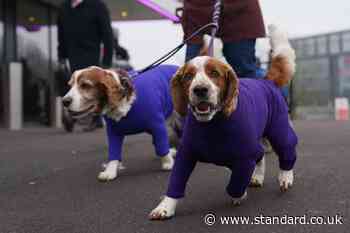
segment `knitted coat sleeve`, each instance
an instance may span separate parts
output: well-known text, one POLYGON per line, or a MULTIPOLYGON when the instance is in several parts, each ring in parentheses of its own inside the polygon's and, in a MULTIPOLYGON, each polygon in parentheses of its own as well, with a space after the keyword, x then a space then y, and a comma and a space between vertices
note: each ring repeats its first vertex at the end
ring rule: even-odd
POLYGON ((117 160, 121 161, 122 160, 121 155, 123 139, 124 139, 124 135, 120 135, 116 132, 118 132, 113 125, 113 123, 111 119, 105 118, 106 120, 107 142, 108 141, 108 161, 117 160))
POLYGON ((166 195, 169 197, 176 198, 176 199, 184 197, 185 190, 187 182, 192 172, 193 171, 197 161, 194 156, 190 152, 189 148, 183 140, 179 148, 178 152, 176 156, 175 163, 171 174, 167 193, 166 195))

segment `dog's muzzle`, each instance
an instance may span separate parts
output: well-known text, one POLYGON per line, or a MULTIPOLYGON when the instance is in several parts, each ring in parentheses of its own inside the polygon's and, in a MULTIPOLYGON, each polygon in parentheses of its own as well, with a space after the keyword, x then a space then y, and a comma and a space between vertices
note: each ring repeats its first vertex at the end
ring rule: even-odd
POLYGON ((208 98, 208 94, 209 90, 207 87, 203 86, 198 86, 194 88, 193 91, 194 95, 199 98, 202 99, 206 99, 208 98))

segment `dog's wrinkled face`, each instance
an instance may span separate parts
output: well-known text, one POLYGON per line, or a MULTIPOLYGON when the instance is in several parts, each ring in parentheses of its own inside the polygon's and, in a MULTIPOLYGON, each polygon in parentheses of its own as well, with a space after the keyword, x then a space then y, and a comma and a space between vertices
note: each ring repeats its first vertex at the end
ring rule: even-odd
POLYGON ((79 118, 84 117, 90 114, 100 114, 105 110, 112 111, 117 108, 124 99, 129 99, 133 91, 132 86, 125 73, 119 73, 104 69, 94 66, 74 72, 68 84, 72 87, 62 100, 63 104, 74 118, 79 118))
POLYGON ((206 122, 211 120, 217 112, 222 111, 226 117, 230 116, 235 107, 236 102, 236 98, 238 94, 238 80, 232 68, 226 64, 216 59, 205 56, 197 57, 190 61, 178 70, 172 81, 172 92, 175 110, 181 115, 184 116, 187 112, 187 107, 189 105, 194 115, 198 121, 206 122))

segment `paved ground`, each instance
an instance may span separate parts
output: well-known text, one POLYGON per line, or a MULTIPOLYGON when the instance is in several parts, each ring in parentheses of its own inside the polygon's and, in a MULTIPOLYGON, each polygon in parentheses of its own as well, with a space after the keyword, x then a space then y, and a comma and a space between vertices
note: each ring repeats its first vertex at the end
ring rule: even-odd
POLYGON ((295 123, 300 136, 299 157, 296 169, 296 183, 291 191, 281 196, 276 181, 277 167, 275 155, 269 155, 266 183, 262 189, 249 189, 249 200, 239 207, 232 207, 224 189, 229 174, 225 169, 209 165, 199 164, 190 180, 187 197, 178 208, 176 218, 163 222, 151 222, 147 220, 148 213, 158 202, 166 188, 169 173, 159 171, 159 161, 155 159, 149 136, 144 135, 129 138, 124 149, 125 164, 127 167, 116 181, 104 184, 97 181, 96 176, 106 156, 105 136, 103 131, 85 134, 81 133, 67 134, 59 130, 45 129, 27 129, 21 132, 10 132, 0 129, 0 233, 108 233, 112 232, 123 233, 147 233, 234 232, 261 233, 265 232, 298 233, 341 233, 350 232, 350 152, 350 123, 342 123, 323 121, 304 121, 295 123), (216 214, 218 218, 225 215, 236 216, 281 216, 287 214, 291 216, 333 216, 337 214, 343 217, 344 225, 321 225, 317 226, 307 225, 222 225, 218 223, 213 226, 206 226, 203 221, 204 215, 211 212, 216 214))

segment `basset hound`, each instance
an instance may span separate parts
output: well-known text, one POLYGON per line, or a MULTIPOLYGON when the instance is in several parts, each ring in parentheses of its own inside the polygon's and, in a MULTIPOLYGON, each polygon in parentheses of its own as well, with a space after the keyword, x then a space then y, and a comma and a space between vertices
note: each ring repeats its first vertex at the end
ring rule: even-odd
POLYGON ((150 220, 162 220, 173 216, 179 199, 183 198, 187 182, 197 162, 211 163, 228 168, 232 174, 226 189, 228 194, 233 198, 234 205, 240 204, 247 196, 247 187, 251 182, 262 186, 265 170, 264 151, 260 141, 264 136, 268 139, 279 158, 280 173, 278 178, 281 191, 285 191, 293 185, 293 169, 296 159, 297 136, 289 122, 288 115, 288 108, 279 88, 286 85, 292 78, 295 72, 295 54, 289 43, 287 36, 274 26, 269 26, 269 34, 272 51, 271 56, 271 63, 265 79, 238 79, 233 69, 228 65, 214 58, 205 56, 196 57, 178 70, 172 81, 172 94, 175 111, 185 117, 183 132, 180 145, 175 160, 175 164, 171 174, 166 195, 160 203, 149 215, 150 220))

